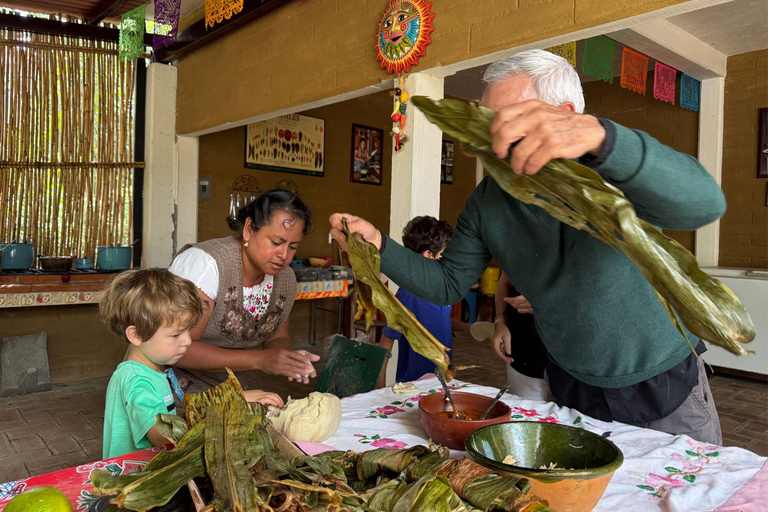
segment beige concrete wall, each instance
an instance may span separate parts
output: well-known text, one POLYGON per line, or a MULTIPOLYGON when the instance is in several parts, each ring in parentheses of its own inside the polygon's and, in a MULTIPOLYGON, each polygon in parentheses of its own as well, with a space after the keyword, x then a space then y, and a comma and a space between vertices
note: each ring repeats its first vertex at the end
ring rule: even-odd
MULTIPOLYGON (((379 65, 374 52, 374 36, 385 0, 297 0, 204 47, 179 61, 177 130, 183 135, 376 85, 390 77, 379 65)), ((424 70, 486 55, 491 53, 678 4, 681 0, 501 0, 439 0, 432 3, 436 29, 432 36, 433 42, 415 70, 424 70)))

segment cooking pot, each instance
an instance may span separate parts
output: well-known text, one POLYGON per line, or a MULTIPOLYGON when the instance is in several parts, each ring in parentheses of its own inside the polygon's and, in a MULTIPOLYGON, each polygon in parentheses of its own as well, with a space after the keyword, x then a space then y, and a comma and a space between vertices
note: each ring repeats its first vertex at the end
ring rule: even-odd
POLYGON ((121 270, 130 268, 131 264, 133 248, 130 246, 98 246, 96 252, 97 268, 104 270, 121 270))
POLYGON ((41 269, 45 271, 66 271, 71 270, 73 260, 75 259, 74 256, 62 256, 64 257, 38 255, 41 269))
POLYGON ((34 245, 31 243, 8 243, 6 244, 0 243, 0 251, 2 252, 1 267, 4 270, 18 270, 29 269, 34 262, 34 245))

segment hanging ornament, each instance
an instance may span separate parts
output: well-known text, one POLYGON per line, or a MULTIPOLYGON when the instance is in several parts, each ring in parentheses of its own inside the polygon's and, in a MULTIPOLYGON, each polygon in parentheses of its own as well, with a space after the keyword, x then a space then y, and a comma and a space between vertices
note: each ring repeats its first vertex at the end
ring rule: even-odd
POLYGON ((121 16, 119 40, 119 58, 126 61, 138 58, 144 52, 145 16, 145 5, 143 4, 121 16))
POLYGON ((655 64, 654 83, 654 98, 675 105, 675 92, 676 70, 663 64, 656 62, 655 64))
POLYGON ((582 71, 586 74, 613 84, 614 70, 614 59, 615 43, 612 41, 602 36, 598 36, 585 40, 584 45, 584 51, 582 61, 582 71))
POLYGON ((700 81, 685 74, 681 74, 680 93, 680 106, 689 110, 695 111, 699 111, 700 93, 700 81))
POLYGON ((177 33, 180 13, 181 0, 155 0, 154 5, 154 32, 152 45, 155 50, 169 46, 175 41, 177 33))
POLYGON ((206 27, 213 27, 216 23, 220 23, 225 19, 231 19, 233 15, 241 12, 243 8, 243 0, 205 0, 205 19, 206 27))
POLYGON ((394 109, 391 116, 394 125, 390 133, 394 139, 395 152, 400 152, 403 148, 404 144, 407 139, 403 133, 406 126, 406 118, 407 102, 409 97, 405 90, 405 80, 407 73, 403 70, 398 76, 399 87, 395 87, 390 95, 394 96, 394 109))
POLYGON ((411 66, 417 65, 420 57, 425 55, 427 46, 431 43, 430 35, 434 29, 433 24, 434 15, 431 11, 432 3, 425 0, 391 0, 383 12, 379 22, 375 46, 377 57, 381 64, 382 68, 387 70, 390 74, 398 74, 404 71, 409 73, 411 66))
POLYGON ((643 95, 646 93, 647 81, 648 58, 626 47, 623 49, 621 75, 621 87, 643 95))
POLYGON ((576 59, 576 43, 575 41, 567 43, 548 48, 545 50, 560 56, 567 60, 571 65, 575 68, 577 64, 576 59))

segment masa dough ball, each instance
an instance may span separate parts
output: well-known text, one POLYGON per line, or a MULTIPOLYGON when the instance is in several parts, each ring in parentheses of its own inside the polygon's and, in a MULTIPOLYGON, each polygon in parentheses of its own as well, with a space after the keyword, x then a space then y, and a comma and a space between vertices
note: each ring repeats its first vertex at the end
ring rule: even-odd
POLYGON ((315 442, 319 443, 331 437, 339 427, 341 419, 341 403, 339 398, 334 395, 327 393, 312 392, 309 396, 303 399, 293 400, 289 399, 284 409, 271 408, 266 415, 273 427, 292 441, 315 442))

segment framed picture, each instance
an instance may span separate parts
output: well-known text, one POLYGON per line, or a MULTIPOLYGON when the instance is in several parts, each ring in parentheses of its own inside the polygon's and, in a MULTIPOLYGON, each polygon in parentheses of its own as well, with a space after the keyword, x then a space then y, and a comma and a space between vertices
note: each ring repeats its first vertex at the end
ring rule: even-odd
POLYGON ((454 143, 449 141, 444 140, 442 141, 441 164, 441 184, 453 184, 453 167, 454 147, 454 143))
POLYGON ((761 108, 759 111, 759 128, 758 151, 758 155, 757 178, 768 178, 768 108, 761 108))
POLYGON ((382 185, 382 165, 383 131, 379 129, 361 125, 353 124, 352 129, 352 152, 350 178, 351 183, 358 183, 376 185, 382 185))
POLYGON ((292 114, 246 125, 244 166, 248 168, 323 177, 324 173, 324 120, 303 115, 292 114))

